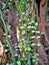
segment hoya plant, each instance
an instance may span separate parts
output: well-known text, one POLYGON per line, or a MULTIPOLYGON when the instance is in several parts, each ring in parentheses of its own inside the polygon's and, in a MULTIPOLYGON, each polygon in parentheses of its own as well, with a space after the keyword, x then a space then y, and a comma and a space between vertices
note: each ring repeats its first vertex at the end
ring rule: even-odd
MULTIPOLYGON (((18 1, 19 0, 15 1, 17 8, 16 15, 18 16, 19 20, 19 26, 18 24, 19 34, 20 34, 19 37, 19 42, 18 46, 20 51, 20 54, 18 56, 19 60, 17 61, 21 63, 22 61, 22 64, 26 65, 30 65, 34 63, 34 64, 38 64, 38 58, 39 54, 36 53, 36 49, 37 45, 39 45, 36 41, 36 44, 34 40, 37 39, 39 39, 41 37, 38 35, 40 32, 38 28, 38 23, 37 19, 38 15, 37 9, 37 5, 34 0, 22 0, 18 1)), ((19 64, 18 63, 18 65, 19 65, 19 64)))

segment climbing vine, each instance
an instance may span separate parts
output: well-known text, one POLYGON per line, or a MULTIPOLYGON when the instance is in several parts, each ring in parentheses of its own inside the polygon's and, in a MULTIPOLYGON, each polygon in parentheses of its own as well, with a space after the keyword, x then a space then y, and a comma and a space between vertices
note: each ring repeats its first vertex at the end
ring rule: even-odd
POLYGON ((37 6, 34 0, 23 0, 19 1, 17 0, 16 2, 17 10, 16 15, 17 15, 19 19, 19 23, 20 23, 18 27, 19 27, 20 38, 18 46, 20 50, 20 52, 23 54, 19 54, 19 60, 24 62, 22 63, 26 65, 31 65, 33 63, 37 64, 38 62, 38 54, 36 52, 36 46, 41 44, 37 44, 37 43, 38 42, 34 43, 34 40, 39 38, 41 37, 37 35, 41 32, 38 30, 38 24, 37 17, 38 15, 37 10, 37 6), (36 17, 36 21, 35 19, 36 17), (34 11, 35 11, 35 12, 34 13, 34 11), (21 55, 22 55, 22 56, 21 57, 21 55), (27 61, 27 62, 26 63, 26 61, 27 61), (31 61, 32 61, 32 62, 31 63, 31 61))

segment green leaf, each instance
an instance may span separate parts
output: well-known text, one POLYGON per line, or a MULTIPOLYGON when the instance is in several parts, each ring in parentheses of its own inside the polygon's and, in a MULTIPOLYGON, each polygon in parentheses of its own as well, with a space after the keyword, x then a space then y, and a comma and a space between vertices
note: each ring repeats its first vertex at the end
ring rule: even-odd
POLYGON ((38 26, 38 22, 37 23, 36 21, 35 26, 38 26))
POLYGON ((28 29, 31 29, 31 26, 28 26, 28 29))
POLYGON ((32 47, 36 45, 37 44, 33 43, 31 45, 32 47))
POLYGON ((35 63, 37 61, 34 59, 31 60, 35 63))
POLYGON ((23 24, 20 28, 21 30, 25 30, 26 28, 26 24, 23 24))
POLYGON ((32 49, 29 47, 26 49, 29 51, 32 49))
POLYGON ((34 19, 33 21, 32 19, 31 23, 35 23, 34 19))
POLYGON ((22 15, 25 15, 25 12, 22 12, 22 15))
POLYGON ((30 32, 34 33, 37 31, 33 30, 30 32))
POLYGON ((32 26, 31 29, 36 29, 36 27, 34 26, 32 26))
POLYGON ((16 62, 18 63, 16 64, 21 65, 21 62, 19 61, 16 62))

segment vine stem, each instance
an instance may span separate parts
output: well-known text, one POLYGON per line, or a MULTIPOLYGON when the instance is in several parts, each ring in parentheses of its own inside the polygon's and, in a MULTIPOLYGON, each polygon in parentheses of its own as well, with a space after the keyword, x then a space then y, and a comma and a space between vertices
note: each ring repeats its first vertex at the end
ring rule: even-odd
POLYGON ((1 19, 5 29, 6 39, 6 43, 7 43, 12 56, 14 63, 14 65, 17 65, 14 53, 11 46, 9 41, 8 38, 8 31, 6 27, 5 22, 3 18, 2 11, 0 10, 1 19))

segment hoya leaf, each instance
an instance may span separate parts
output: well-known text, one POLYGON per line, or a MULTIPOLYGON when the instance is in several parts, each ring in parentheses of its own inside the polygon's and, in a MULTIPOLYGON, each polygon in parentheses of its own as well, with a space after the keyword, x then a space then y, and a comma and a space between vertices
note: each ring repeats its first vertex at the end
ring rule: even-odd
POLYGON ((18 63, 16 64, 21 65, 21 62, 19 61, 16 62, 18 63))

